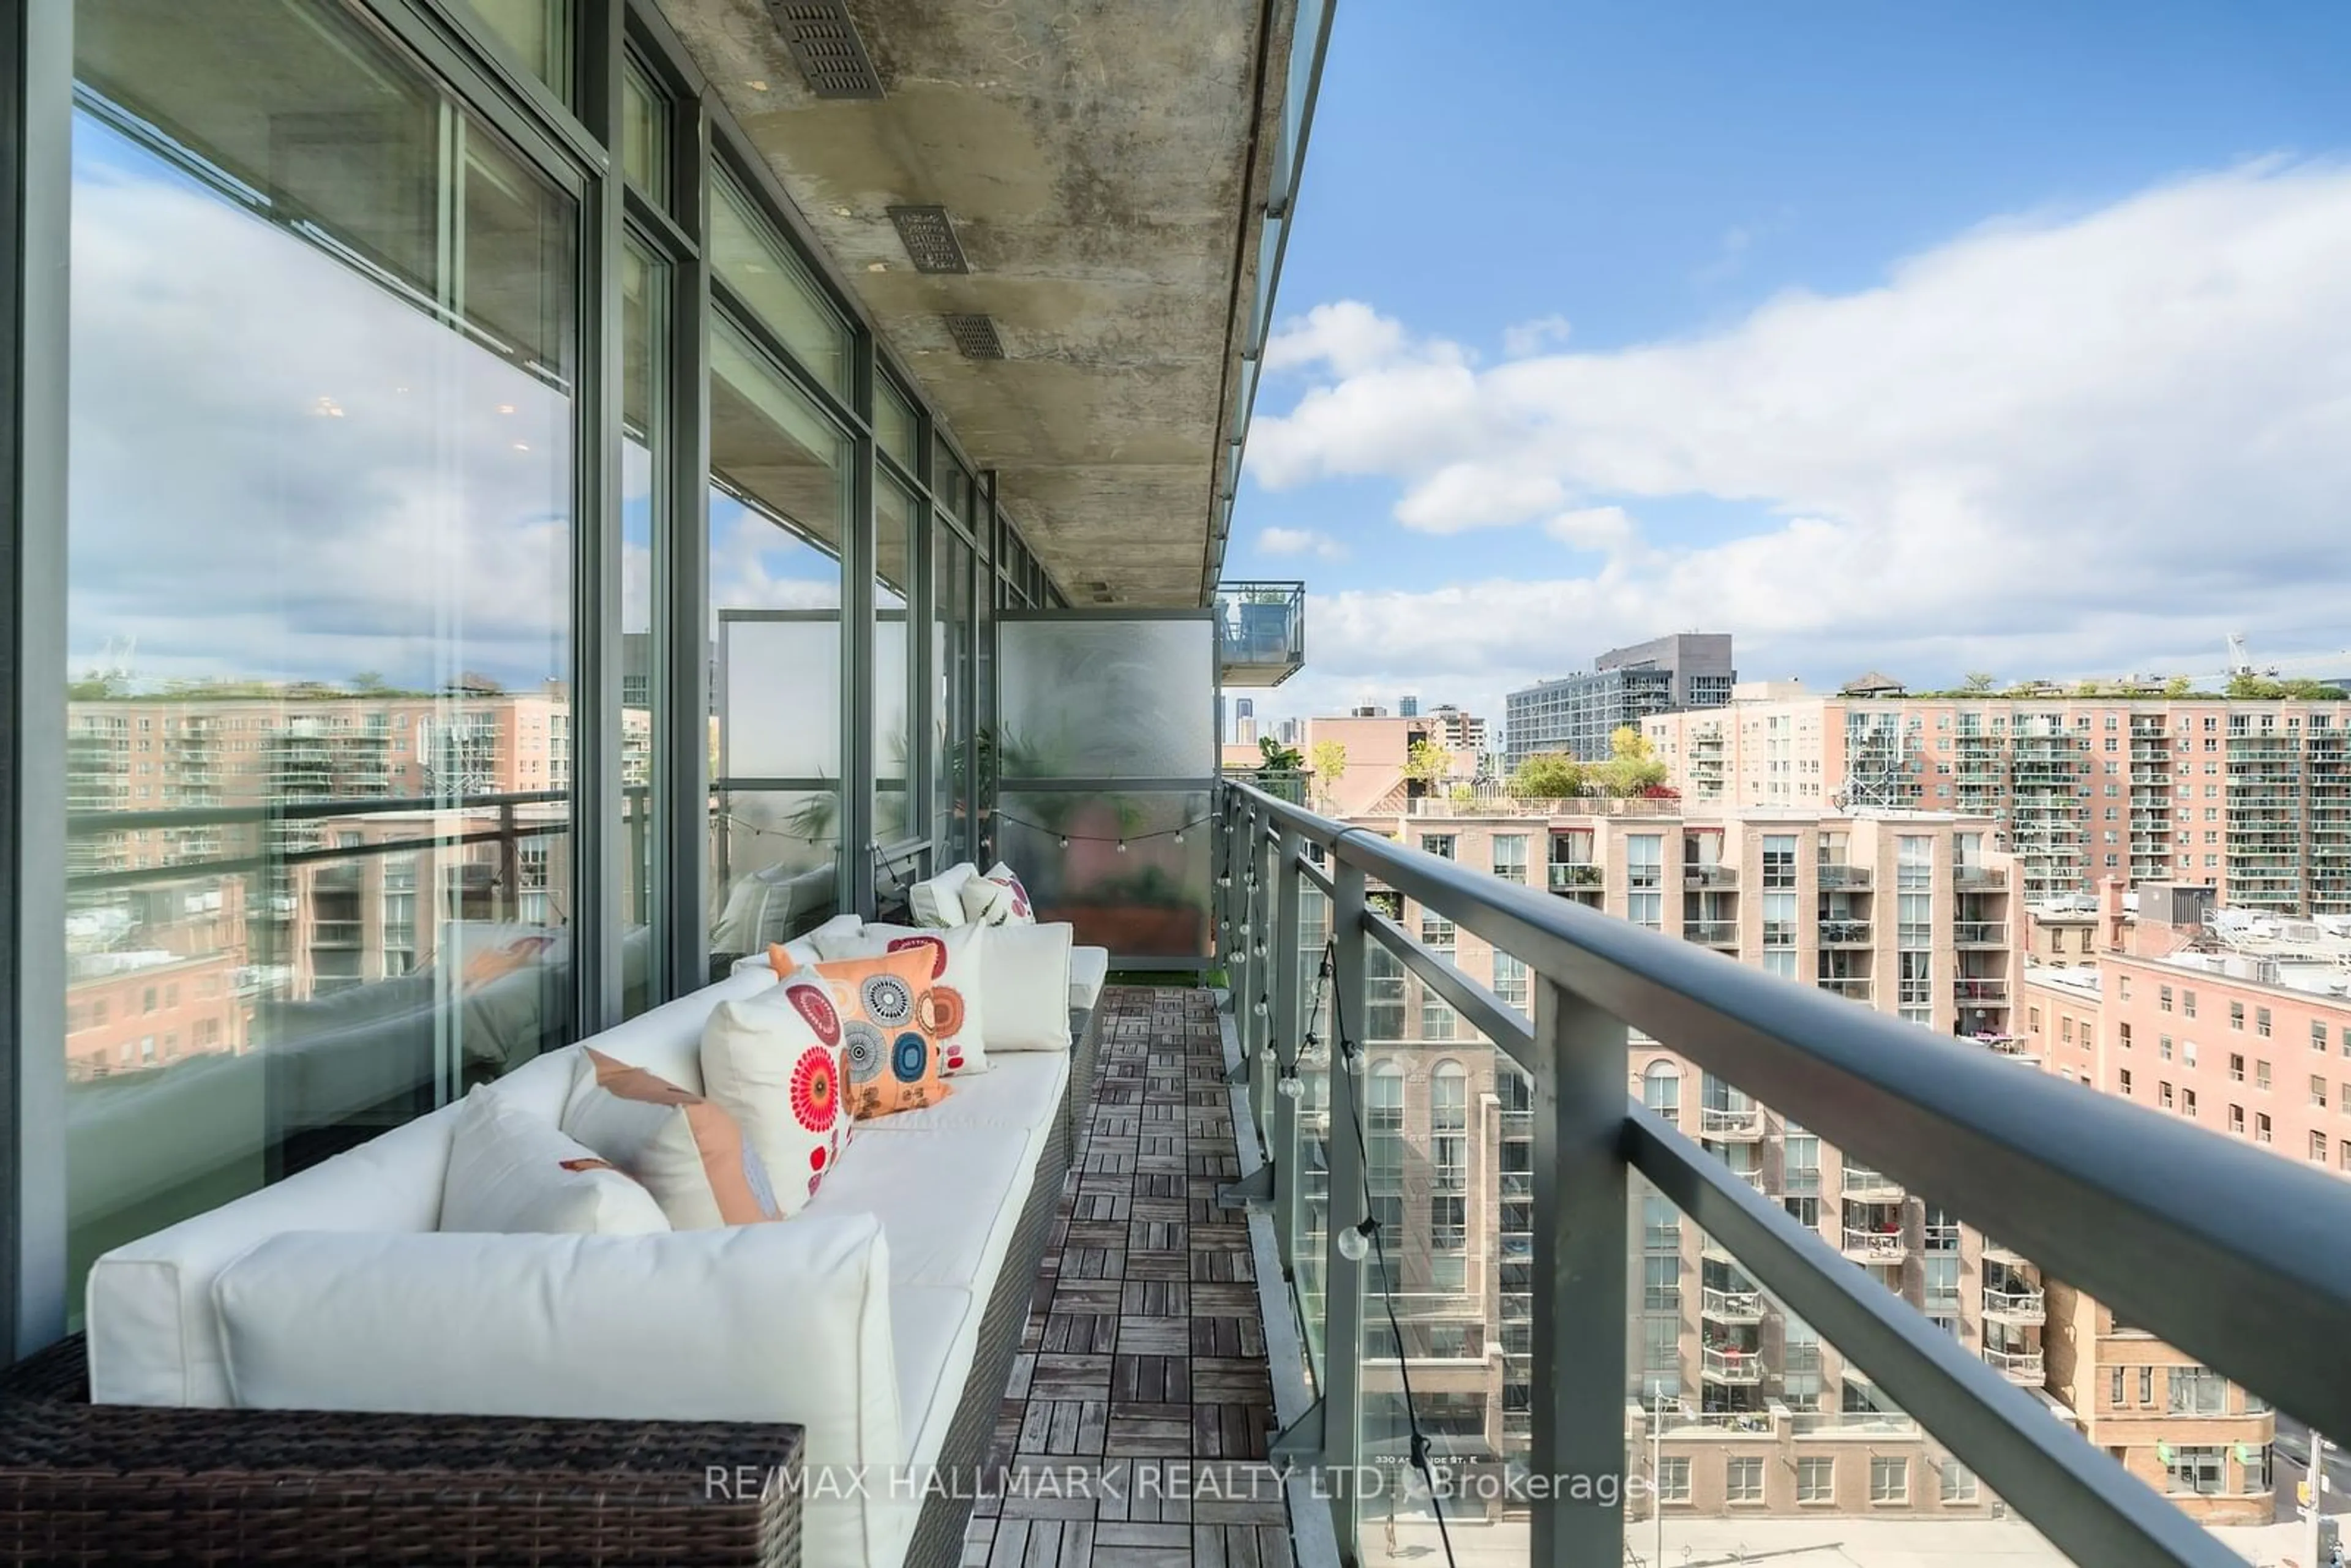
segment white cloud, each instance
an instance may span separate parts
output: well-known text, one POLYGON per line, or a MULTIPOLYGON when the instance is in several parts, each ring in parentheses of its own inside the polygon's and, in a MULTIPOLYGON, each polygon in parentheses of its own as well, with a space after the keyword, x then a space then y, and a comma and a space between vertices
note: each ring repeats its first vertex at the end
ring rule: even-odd
POLYGON ((1326 561, 1344 560, 1349 553, 1345 546, 1333 537, 1315 529, 1268 527, 1259 531, 1259 547, 1270 556, 1311 555, 1326 561))
POLYGON ((1274 371, 1324 364, 1340 375, 1353 375, 1396 358, 1405 350, 1405 334, 1401 322, 1379 315, 1368 305, 1350 300, 1315 306, 1303 317, 1285 321, 1268 340, 1262 358, 1265 370, 1274 371))
POLYGON ((1571 334, 1571 324, 1566 317, 1555 313, 1528 321, 1511 325, 1504 329, 1502 340, 1505 354, 1511 358, 1523 358, 1539 352, 1547 348, 1565 345, 1571 334))
POLYGON ((2340 646, 2338 606, 2351 570, 2341 543, 2351 464, 2351 168, 2265 162, 2167 184, 2093 212, 1992 223, 1899 264, 1878 287, 1835 298, 1792 291, 1715 333, 1599 352, 1555 353, 1479 369, 1434 345, 1349 373, 1334 368, 1286 414, 1260 413, 1251 435, 1255 475, 1269 486, 1368 476, 1395 482, 1398 520, 1437 531, 1541 517, 1552 537, 1610 556, 1595 575, 1317 600, 1316 660, 1342 674, 1563 670, 1613 642, 1691 625, 1733 630, 1750 672, 1820 669, 2119 671, 2219 637, 2240 620, 2277 648, 2340 646), (1688 497, 1752 507, 1754 532, 1694 546, 1608 515, 1642 499, 1688 497))

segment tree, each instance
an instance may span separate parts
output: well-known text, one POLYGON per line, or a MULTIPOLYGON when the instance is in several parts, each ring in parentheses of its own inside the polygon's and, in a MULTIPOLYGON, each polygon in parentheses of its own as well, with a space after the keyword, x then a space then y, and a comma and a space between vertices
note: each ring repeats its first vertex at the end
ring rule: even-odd
POLYGON ((371 670, 364 670, 352 674, 349 683, 354 690, 363 693, 378 693, 386 689, 385 680, 381 673, 371 670))
POLYGON ((2164 684, 2163 692, 2165 696, 2176 699, 2188 697, 2193 690, 2193 683, 2190 677, 2183 674, 2171 677, 2164 684))
POLYGON ((1506 787, 1511 795, 1530 799, 1565 799, 1582 794, 1587 783, 1586 769, 1565 753, 1543 753, 1529 757, 1508 779, 1506 787))
POLYGON ((1430 741, 1424 739, 1412 742, 1409 747, 1404 771, 1405 779, 1426 789, 1448 775, 1452 769, 1453 757, 1449 750, 1430 741))
POLYGON ((1311 760, 1318 796, 1325 810, 1332 808, 1337 786, 1347 771, 1347 749, 1343 743, 1328 739, 1315 742, 1311 748, 1311 760))
POLYGON ((1593 769, 1608 794, 1620 797, 1635 796, 1664 784, 1668 770, 1642 733, 1633 726, 1622 726, 1613 732, 1611 738, 1611 758, 1593 769))
POLYGON ((1966 674, 1963 678, 1962 690, 1973 694, 1990 693, 1996 685, 1996 676, 1989 672, 1976 671, 1966 674))
POLYGON ((1305 769, 1305 758, 1296 747, 1283 743, 1271 736, 1260 737, 1261 760, 1259 770, 1272 773, 1300 773, 1305 769))

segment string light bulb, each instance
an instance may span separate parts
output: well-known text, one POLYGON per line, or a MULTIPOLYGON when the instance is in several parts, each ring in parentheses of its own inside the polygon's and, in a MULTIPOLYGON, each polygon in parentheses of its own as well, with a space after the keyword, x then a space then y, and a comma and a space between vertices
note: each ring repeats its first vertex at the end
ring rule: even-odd
POLYGON ((1364 1053, 1361 1048, 1343 1043, 1342 1049, 1347 1071, 1351 1077, 1361 1078, 1364 1071, 1364 1053))
POLYGON ((1292 1071, 1277 1079, 1277 1091, 1284 1097, 1292 1101, 1302 1100, 1305 1086, 1303 1081, 1292 1071))
POLYGON ((1254 1016, 1260 1019, 1267 1017, 1270 1009, 1266 998, 1261 996, 1254 1003, 1252 1009, 1254 1016))
POLYGON ((1059 838, 1059 847, 1066 852, 1071 846, 1071 840, 1067 835, 1063 835, 1059 838))
POLYGON ((1185 842, 1185 834, 1183 830, 1179 828, 1173 835, 1173 842, 1179 846, 1185 842))
POLYGON ((1367 1257, 1371 1247, 1371 1240, 1378 1227, 1376 1219, 1367 1216, 1361 1222, 1341 1232, 1337 1239, 1338 1249, 1349 1261, 1361 1262, 1367 1257))
POLYGON ((1126 841, 1123 837, 1116 842, 1116 852, 1123 854, 1127 853, 1128 846, 1126 841))

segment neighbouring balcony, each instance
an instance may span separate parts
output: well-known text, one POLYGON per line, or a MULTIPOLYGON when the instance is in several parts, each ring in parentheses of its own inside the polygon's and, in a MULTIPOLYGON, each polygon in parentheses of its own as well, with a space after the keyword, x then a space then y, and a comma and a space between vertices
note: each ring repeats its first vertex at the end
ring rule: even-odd
POLYGON ((2044 1362, 2042 1351, 2006 1351, 1987 1346, 1983 1350, 1983 1359, 2013 1383, 2029 1386, 2038 1386, 2044 1381, 2044 1362))
POLYGON ((1986 1286, 1983 1294, 1983 1312, 1986 1317, 2014 1323, 2040 1324, 2045 1322, 2044 1293, 2040 1290, 2016 1287, 1996 1288, 1986 1286))
POLYGON ((1759 1385, 1762 1379, 1762 1359, 1756 1351, 1733 1348, 1718 1348, 1709 1346, 1703 1350, 1702 1375, 1706 1382, 1727 1385, 1759 1385))
POLYGON ((1846 863, 1822 863, 1817 868, 1817 885, 1823 890, 1866 890, 1871 886, 1872 877, 1870 868, 1846 863))
POLYGON ((1847 1199, 1874 1204, 1899 1203, 1907 1193, 1901 1185, 1882 1172, 1848 1162, 1842 1172, 1842 1192, 1847 1199))
POLYGON ((2003 978, 1960 977, 1954 982, 1955 998, 1962 1003, 1979 1006, 2008 1006, 2010 999, 2009 982, 2003 978))
POLYGON ((2006 946, 2006 925, 2001 922, 1959 922, 1954 926, 1954 942, 1959 947, 1999 947, 2006 946))
POLYGON ((1219 675, 1225 687, 1270 687, 1278 685, 1303 667, 1305 584, 1301 581, 1239 581, 1222 584, 1215 598, 1219 675))
POLYGON ((1700 863, 1685 865, 1685 888, 1692 891, 1735 888, 1739 883, 1738 867, 1724 863, 1700 863))
POLYGON ((1744 1108, 1702 1108, 1700 1114, 1700 1135, 1709 1141, 1728 1143, 1754 1143, 1765 1134, 1764 1114, 1761 1107, 1750 1105, 1744 1108))
POLYGON ((1759 1323, 1765 1315, 1765 1299, 1760 1290, 1726 1290, 1705 1286, 1702 1291, 1701 1313, 1708 1320, 1729 1323, 1759 1323))
POLYGON ((1872 979, 1866 976, 1831 976, 1821 977, 1818 982, 1820 988, 1849 1000, 1867 1002, 1872 997, 1872 979))
POLYGON ((1686 940, 1714 947, 1734 949, 1740 945, 1740 924, 1734 920, 1688 920, 1684 922, 1683 934, 1686 940))
POLYGON ((1864 1263, 1900 1263, 1907 1255, 1905 1239, 1899 1231, 1889 1232, 1847 1227, 1844 1229, 1842 1251, 1848 1259, 1864 1263))
POLYGON ((1974 864, 1961 864, 1954 871, 1954 888, 1959 892, 1982 892, 1998 890, 2006 887, 2007 878, 2005 868, 1974 864))
POLYGON ((1823 920, 1819 925, 1821 946, 1834 947, 1866 947, 1872 943, 1872 924, 1868 920, 1823 920))
POLYGON ((1548 886, 1552 892, 1565 892, 1588 889, 1598 890, 1604 884, 1603 868, 1595 862, 1552 862, 1548 869, 1548 886))

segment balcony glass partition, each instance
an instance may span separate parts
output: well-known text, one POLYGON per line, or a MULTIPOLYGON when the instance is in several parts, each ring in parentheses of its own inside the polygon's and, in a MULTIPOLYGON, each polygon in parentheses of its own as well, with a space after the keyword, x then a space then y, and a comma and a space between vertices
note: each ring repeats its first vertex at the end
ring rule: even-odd
POLYGON ((571 710, 579 204, 384 38, 340 7, 90 0, 76 8, 68 567, 68 893, 65 924, 68 1265, 77 1282, 93 1255, 345 1148, 564 1040, 571 1030, 571 710))
POLYGON ((633 243, 623 253, 623 431, 621 507, 621 768, 620 828, 623 863, 621 899, 623 935, 622 1014, 629 1017, 664 998, 657 958, 667 946, 664 901, 657 895, 670 859, 659 825, 666 817, 670 795, 658 735, 671 718, 670 672, 662 654, 668 629, 673 476, 668 374, 670 272, 633 243))

